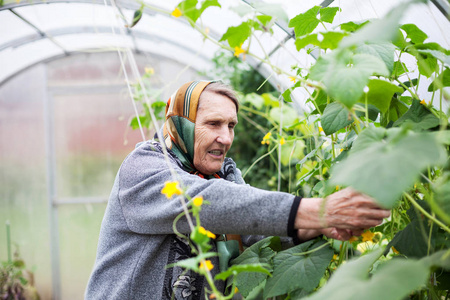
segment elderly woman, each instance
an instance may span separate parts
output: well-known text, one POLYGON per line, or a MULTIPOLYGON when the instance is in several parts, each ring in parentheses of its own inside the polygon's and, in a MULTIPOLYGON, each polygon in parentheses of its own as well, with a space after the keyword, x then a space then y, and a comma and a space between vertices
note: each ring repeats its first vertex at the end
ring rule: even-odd
MULTIPOLYGON (((187 188, 187 194, 193 197, 202 195, 211 205, 204 205, 200 215, 202 225, 216 234, 271 235, 290 237, 294 243, 310 239, 322 234, 335 239, 346 240, 365 229, 380 224, 384 218, 389 216, 389 211, 380 209, 371 199, 350 189, 343 190, 328 197, 323 210, 321 198, 301 198, 287 193, 265 191, 245 184, 232 159, 225 157, 234 139, 234 128, 237 124, 238 101, 232 90, 218 82, 195 81, 185 84, 172 95, 166 106, 166 119, 163 130, 163 141, 153 140, 142 143, 125 159, 116 177, 101 228, 96 261, 86 292, 86 299, 205 299, 204 292, 205 280, 197 274, 183 270, 179 267, 165 268, 169 264, 192 256, 187 242, 175 236, 172 227, 174 220, 183 210, 178 197, 167 199, 161 192, 166 181, 174 180, 172 172, 176 172, 178 178, 187 188), (168 159, 164 154, 162 142, 167 147, 168 159)), ((181 218, 176 225, 180 232, 188 234, 190 230, 186 218, 181 218)), ((213 274, 219 272, 218 268, 213 268, 213 274)))

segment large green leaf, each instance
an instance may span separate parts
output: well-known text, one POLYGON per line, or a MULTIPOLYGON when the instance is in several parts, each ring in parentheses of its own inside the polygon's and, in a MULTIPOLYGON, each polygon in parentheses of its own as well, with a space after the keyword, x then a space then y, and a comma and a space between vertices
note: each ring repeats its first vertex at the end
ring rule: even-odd
MULTIPOLYGON (((430 232, 430 227, 426 219, 423 219, 423 215, 418 216, 414 206, 408 210, 408 214, 411 218, 411 222, 402 230, 396 233, 394 237, 387 247, 389 248, 393 246, 397 250, 402 254, 408 257, 421 258, 427 255, 428 251, 428 235, 430 232)), ((435 239, 431 237, 430 242, 431 251, 433 252, 434 245, 435 239)), ((434 225, 432 235, 434 236, 436 233, 436 226, 434 225)))
POLYGON ((438 59, 444 63, 448 66, 450 66, 450 55, 449 55, 437 50, 418 50, 419 53, 428 54, 432 55, 433 56, 438 59))
POLYGON ((221 7, 218 1, 216 0, 208 0, 202 1, 200 7, 198 4, 198 0, 184 0, 178 4, 178 7, 182 12, 185 17, 191 20, 195 23, 207 7, 214 6, 221 7))
MULTIPOLYGON (((369 90, 367 95, 369 104, 373 104, 375 106, 383 113, 385 113, 389 109, 392 98, 395 93, 402 93, 403 89, 400 87, 387 81, 379 79, 371 79, 368 84, 369 90)), ((364 102, 363 99, 361 99, 361 102, 364 102)))
POLYGON ((395 122, 393 126, 401 126, 406 124, 414 130, 418 131, 425 130, 438 126, 440 122, 438 118, 434 115, 423 105, 417 100, 413 100, 413 102, 411 106, 407 112, 395 122))
POLYGON ((315 249, 323 245, 325 241, 321 240, 319 241, 309 241, 284 251, 278 253, 274 259, 274 269, 273 276, 268 279, 264 293, 264 299, 275 296, 285 294, 300 288, 311 292, 318 284, 330 262, 333 255, 333 251, 330 246, 327 246, 315 251, 303 255, 301 253, 315 249))
POLYGON ((353 152, 344 160, 332 168, 331 173, 332 174, 331 181, 332 185, 350 186, 359 191, 367 194, 372 197, 382 206, 389 209, 395 205, 402 192, 410 188, 420 174, 423 169, 430 165, 442 164, 446 158, 445 151, 433 135, 425 133, 404 133, 403 131, 390 129, 386 131, 388 139, 375 142, 364 150, 353 152))
POLYGON ((379 57, 367 54, 357 54, 352 56, 349 52, 344 50, 340 51, 335 51, 318 59, 316 63, 311 69, 310 74, 310 78, 324 83, 330 96, 342 103, 350 109, 360 98, 364 92, 364 88, 367 84, 369 80, 369 76, 373 74, 388 76, 389 72, 384 62, 379 57))
POLYGON ((410 38, 411 43, 416 44, 422 44, 428 37, 427 35, 414 24, 405 24, 400 27, 400 28, 404 30, 407 34, 406 38, 410 38))
POLYGON ((322 116, 321 120, 321 124, 324 131, 327 136, 353 123, 353 119, 348 109, 340 103, 334 102, 328 105, 327 105, 322 116))
POLYGON ((332 23, 337 12, 337 11, 341 11, 339 7, 324 7, 320 9, 320 20, 324 22, 331 23, 332 23))
POLYGON ((445 68, 444 72, 443 72, 429 85, 428 90, 430 92, 435 91, 442 87, 446 87, 450 86, 450 70, 449 68, 445 68))
POLYGON ((240 25, 233 27, 229 27, 226 32, 221 38, 220 41, 228 41, 230 47, 239 47, 247 40, 251 33, 252 23, 253 25, 252 21, 244 21, 246 22, 242 22, 240 25))
POLYGON ((217 280, 222 280, 224 281, 231 276, 239 274, 245 272, 253 272, 262 273, 267 275, 271 275, 270 270, 269 272, 266 268, 267 266, 271 268, 270 266, 262 264, 244 264, 240 265, 234 265, 228 268, 227 270, 216 275, 214 279, 217 280))
POLYGON ((272 119, 278 123, 282 123, 283 127, 290 126, 294 125, 298 120, 298 116, 295 110, 290 106, 286 104, 281 108, 279 107, 275 107, 271 109, 269 114, 272 119))
POLYGON ((418 0, 400 4, 393 8, 385 17, 376 20, 364 26, 352 35, 343 39, 340 46, 345 47, 350 47, 356 45, 360 45, 367 42, 375 43, 385 41, 391 41, 397 37, 399 25, 398 23, 401 18, 409 5, 416 2, 424 2, 419 0, 418 0))
POLYGON ((294 31, 296 36, 298 37, 311 33, 317 26, 320 22, 320 21, 317 17, 317 15, 320 9, 320 6, 315 6, 310 9, 304 13, 300 14, 296 16, 290 20, 288 26, 290 27, 294 27, 294 31))
POLYGON ((339 32, 329 31, 330 32, 325 32, 318 34, 310 34, 303 37, 297 38, 295 42, 296 48, 298 51, 306 46, 311 44, 319 47, 323 49, 336 49, 341 39, 349 34, 343 32, 339 32), (319 40, 318 35, 322 38, 319 40))
POLYGON ((368 272, 370 267, 381 254, 382 249, 378 250, 342 265, 338 269, 325 286, 311 296, 303 299, 314 300, 332 299, 335 300, 377 300, 381 299, 386 300, 397 300, 402 299, 416 289, 421 287, 426 282, 429 272, 427 263, 415 260, 396 259, 388 261, 379 267, 373 276, 369 278, 368 272))
POLYGON ((432 208, 435 213, 443 220, 448 224, 450 224, 450 173, 446 172, 433 184, 434 197, 434 201, 432 204, 432 208))
POLYGON ((360 44, 357 48, 355 52, 358 53, 369 54, 377 57, 381 59, 385 64, 390 74, 392 73, 394 64, 394 52, 395 48, 393 44, 389 42, 380 42, 376 43, 366 42, 367 43, 360 44))
MULTIPOLYGON (((232 265, 237 265, 260 264, 269 265, 268 269, 271 271, 270 267, 272 258, 276 255, 276 252, 269 247, 274 237, 270 237, 256 243, 250 247, 245 250, 241 255, 232 261, 232 265)), ((241 294, 245 297, 268 277, 268 275, 263 273, 256 273, 239 273, 237 276, 237 286, 241 294)))

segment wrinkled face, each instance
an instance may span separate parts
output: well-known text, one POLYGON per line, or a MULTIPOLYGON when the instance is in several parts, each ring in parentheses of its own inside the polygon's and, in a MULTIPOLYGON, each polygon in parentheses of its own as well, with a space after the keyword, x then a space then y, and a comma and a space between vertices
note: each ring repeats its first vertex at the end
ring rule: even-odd
POLYGON ((206 175, 210 175, 220 170, 225 157, 234 139, 234 128, 238 121, 237 118, 236 106, 232 100, 225 96, 207 91, 201 94, 196 118, 194 144, 194 165, 197 170, 206 175))

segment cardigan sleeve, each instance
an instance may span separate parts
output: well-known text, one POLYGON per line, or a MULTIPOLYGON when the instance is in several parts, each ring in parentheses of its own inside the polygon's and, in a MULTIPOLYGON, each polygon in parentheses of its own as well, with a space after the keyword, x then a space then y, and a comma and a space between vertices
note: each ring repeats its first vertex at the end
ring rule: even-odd
MULTIPOLYGON (((186 172, 179 166, 175 160, 169 158, 171 168, 176 172, 176 180, 180 181, 187 189, 187 193, 190 197, 201 196, 210 203, 202 206, 200 218, 203 227, 215 233, 268 235, 287 236, 291 211, 295 203, 293 195, 287 193, 267 191, 252 187, 245 184, 238 184, 221 179, 214 179, 206 180, 186 172)), ((166 181, 173 181, 172 173, 163 154, 153 149, 149 143, 145 143, 136 149, 126 158, 119 171, 118 190, 118 195, 123 215, 130 230, 141 234, 169 234, 174 232, 172 226, 175 218, 183 211, 179 195, 168 199, 161 192, 166 181)), ((191 232, 184 216, 176 224, 178 231, 185 233, 191 232)))

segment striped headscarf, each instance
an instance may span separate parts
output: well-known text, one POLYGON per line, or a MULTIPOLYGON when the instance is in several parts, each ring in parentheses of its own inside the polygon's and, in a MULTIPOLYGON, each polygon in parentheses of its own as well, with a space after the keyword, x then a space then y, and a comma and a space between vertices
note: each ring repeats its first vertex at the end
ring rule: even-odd
POLYGON ((207 85, 215 81, 192 81, 194 82, 189 82, 180 87, 169 99, 166 106, 165 122, 163 128, 163 137, 167 148, 171 149, 180 160, 187 171, 192 173, 197 172, 193 164, 194 154, 194 142, 195 124, 200 95, 207 85))

